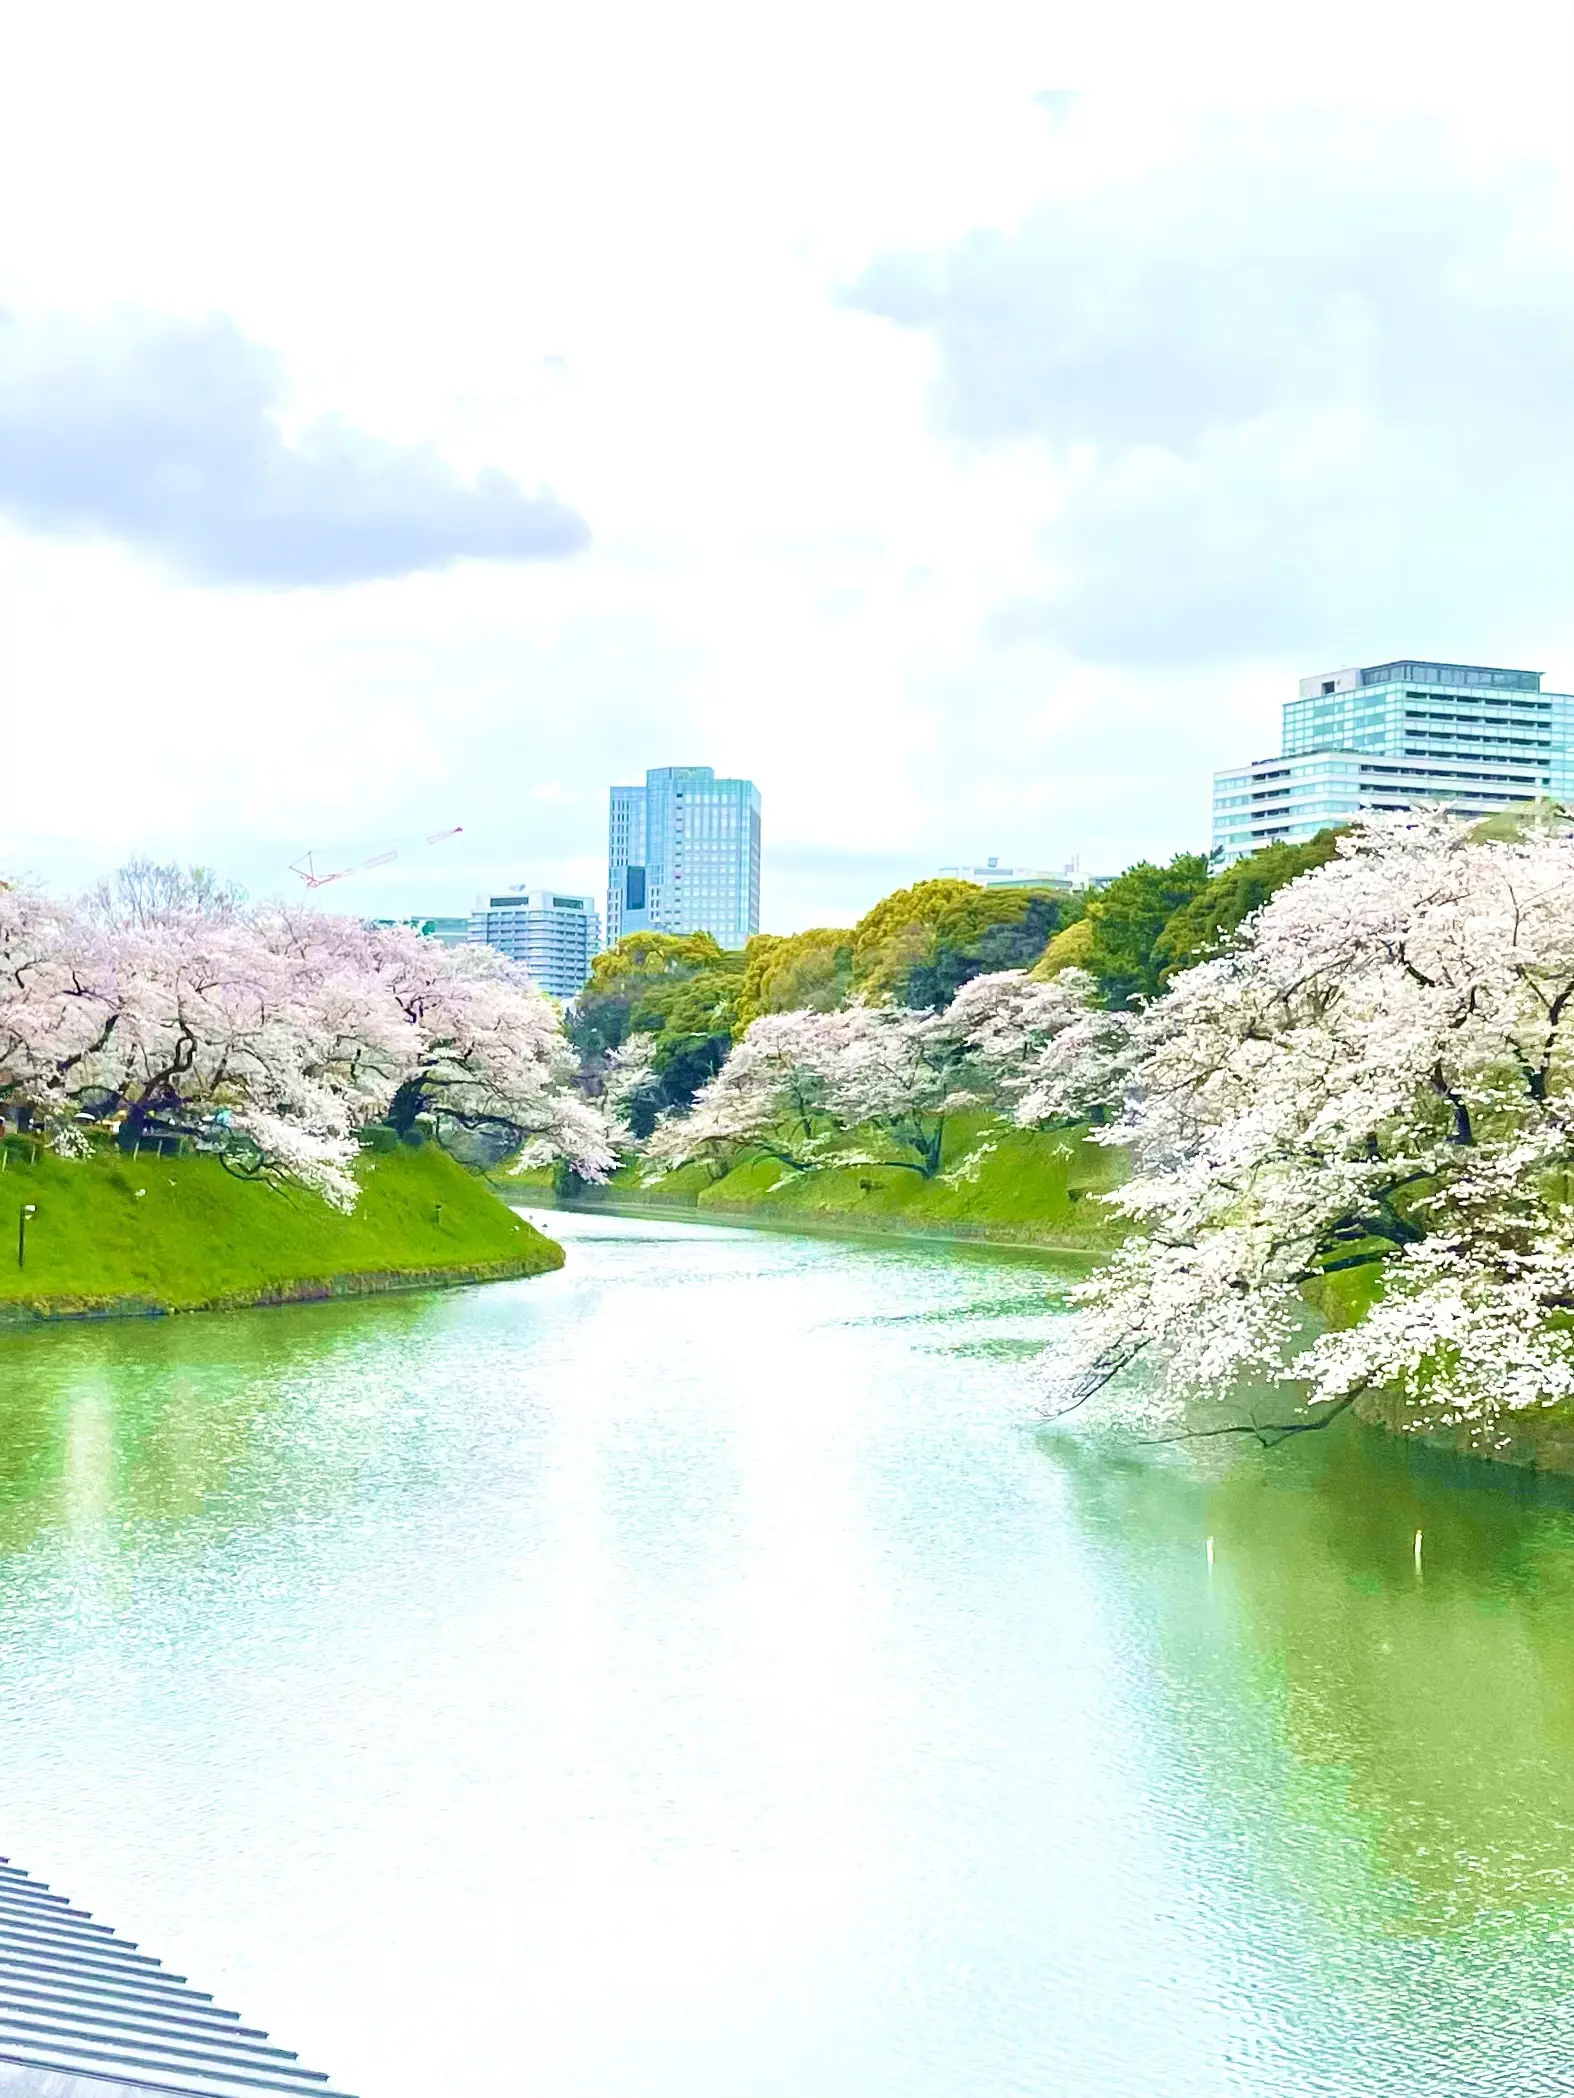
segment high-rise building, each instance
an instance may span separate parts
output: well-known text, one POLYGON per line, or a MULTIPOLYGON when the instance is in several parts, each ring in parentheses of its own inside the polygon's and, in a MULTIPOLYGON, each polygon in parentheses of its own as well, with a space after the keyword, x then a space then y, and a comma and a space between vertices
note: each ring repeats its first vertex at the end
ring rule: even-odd
POLYGON ((1364 811, 1440 802, 1462 816, 1476 818, 1549 798, 1561 801, 1574 797, 1574 696, 1541 692, 1541 672, 1404 659, 1375 666, 1347 668, 1300 680, 1298 696, 1284 704, 1281 755, 1214 774, 1214 852, 1227 864, 1277 841, 1301 842, 1364 811))
POLYGON ((479 898, 469 921, 468 942, 487 945, 525 966, 540 989, 564 1001, 576 996, 588 978, 593 958, 600 948, 600 926, 594 898, 545 889, 518 889, 479 898))
POLYGON ((608 862, 607 935, 609 944, 634 931, 710 932, 722 947, 740 949, 759 928, 760 796, 752 781, 717 778, 709 766, 655 768, 647 772, 645 785, 611 788, 608 862))

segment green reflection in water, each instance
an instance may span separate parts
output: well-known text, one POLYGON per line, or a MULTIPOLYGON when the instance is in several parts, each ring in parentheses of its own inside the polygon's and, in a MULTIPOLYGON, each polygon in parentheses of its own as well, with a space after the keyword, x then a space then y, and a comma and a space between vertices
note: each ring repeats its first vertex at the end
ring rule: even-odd
POLYGON ((970 1260, 598 1223, 549 1286, 15 1336, 0 1353, 0 1754, 9 1841, 42 1857, 81 1831, 86 1888, 113 1872, 205 1943, 228 1933, 274 1986, 245 1991, 307 2052, 288 1989, 328 1975, 319 2053, 352 2089, 531 2088, 553 2097, 996 2098, 1009 2091, 1176 2098, 1513 2098, 1574 2088, 1574 2020, 1564 1967, 1574 1909, 1574 1517, 1565 1494, 1344 1428, 1278 1450, 1133 1456, 1086 1436, 1037 1438, 1019 1355, 1064 1278, 970 1260), (391 1970, 421 2014, 411 2064, 379 2057, 391 1970), (387 1898, 405 1880, 448 1892, 443 1932, 387 1898), (454 2035, 499 2054, 453 2072, 454 2035), (304 1909, 321 1941, 291 1957, 304 1909), (505 2031, 494 2009, 535 1991, 505 2031))
POLYGON ((1412 1893, 1416 1924, 1434 1927, 1567 1900, 1574 1882, 1574 1525, 1566 1506, 1516 1490, 1513 1479, 1479 1480, 1466 1464, 1432 1460, 1370 1432, 1297 1449, 1288 1464, 1242 1466, 1208 1496, 1219 1575, 1230 1586, 1261 1682, 1270 1690, 1288 1746, 1301 1764, 1341 1775, 1346 1804, 1365 1820, 1377 1860, 1412 1893))
POLYGON ((1185 1464, 1124 1463, 1060 1446, 1086 1507, 1136 1564, 1176 1715, 1195 1746, 1199 1781, 1238 1803, 1262 1871, 1343 1927, 1423 1939, 1471 1928, 1567 1927, 1574 1902, 1574 1515, 1569 1487, 1438 1455, 1353 1426, 1238 1457, 1210 1481, 1185 1464), (1266 1714, 1281 1757, 1266 1766, 1253 1740, 1252 1714, 1266 1714))
POLYGON ((375 1365, 431 1319, 421 1299, 396 1297, 372 1302, 273 1309, 212 1319, 127 1321, 6 1337, 0 1366, 0 1553, 17 1554, 57 1530, 85 1543, 96 1531, 158 1531, 160 1544, 207 1544, 223 1533, 337 1501, 360 1460, 353 1431, 365 1431, 376 1414, 380 1377, 355 1377, 357 1356, 375 1365), (315 1417, 321 1386, 338 1371, 355 1397, 353 1413, 328 1424, 315 1417))

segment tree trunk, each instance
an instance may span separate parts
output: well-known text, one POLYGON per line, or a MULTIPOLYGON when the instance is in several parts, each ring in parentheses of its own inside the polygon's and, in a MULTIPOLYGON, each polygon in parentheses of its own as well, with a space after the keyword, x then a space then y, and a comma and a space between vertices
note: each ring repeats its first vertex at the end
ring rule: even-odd
POLYGON ((417 1116, 423 1111, 424 1101, 421 1080, 411 1078, 401 1083, 394 1095, 386 1117, 388 1123, 404 1137, 413 1127, 417 1116))

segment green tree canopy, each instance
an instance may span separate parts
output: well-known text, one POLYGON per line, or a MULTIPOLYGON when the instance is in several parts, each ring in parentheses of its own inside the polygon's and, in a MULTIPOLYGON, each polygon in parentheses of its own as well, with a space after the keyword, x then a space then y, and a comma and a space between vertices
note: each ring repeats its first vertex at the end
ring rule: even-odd
POLYGON ((724 981, 735 984, 741 976, 743 956, 723 950, 710 933, 679 935, 639 931, 594 958, 590 978, 576 1001, 571 1031, 584 1054, 603 1054, 620 1045, 631 1031, 664 1032, 674 1006, 682 1000, 689 1015, 705 1008, 705 991, 694 989, 699 979, 712 979, 718 1001, 724 981))
POLYGON ((851 987, 853 932, 841 928, 816 928, 788 936, 756 935, 746 946, 735 1030, 740 1035, 754 1019, 765 1013, 798 1010, 832 1010, 844 1002, 851 987))
POLYGON ((1154 955, 1160 983, 1216 950, 1223 940, 1286 883, 1334 858, 1338 833, 1326 829, 1304 844, 1277 842, 1221 870, 1168 920, 1154 945, 1154 955))
POLYGON ((1081 914, 1082 899, 1051 890, 991 889, 956 879, 935 879, 892 893, 862 919, 852 934, 852 987, 865 999, 939 1010, 975 974, 1027 966, 1039 957, 1052 935, 1081 914))
POLYGON ((1137 862, 1089 900, 1087 913, 1093 929, 1086 963, 1109 1006, 1121 1010, 1137 999, 1156 996, 1162 985, 1162 965, 1155 950, 1167 924, 1209 884, 1209 867, 1204 854, 1177 853, 1165 868, 1148 861, 1137 862))
POLYGON ((744 953, 723 949, 709 933, 678 935, 640 931, 595 958, 590 978, 575 1004, 568 1030, 589 1072, 598 1072, 602 1059, 635 1032, 655 1035, 651 1097, 636 1110, 634 1120, 648 1125, 663 1108, 688 1106, 699 1086, 719 1069, 730 1047, 744 971, 744 953))

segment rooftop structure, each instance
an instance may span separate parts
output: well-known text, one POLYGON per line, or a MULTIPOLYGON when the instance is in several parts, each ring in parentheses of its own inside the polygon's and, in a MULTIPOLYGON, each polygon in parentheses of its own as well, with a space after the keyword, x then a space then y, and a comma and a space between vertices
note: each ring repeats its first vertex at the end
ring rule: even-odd
POLYGON ((946 866, 937 869, 938 878, 963 880, 986 888, 1021 888, 1048 889, 1064 894, 1071 894, 1083 889, 1106 885, 1108 879, 1083 875, 1078 860, 1072 860, 1059 870, 1004 865, 994 856, 982 864, 946 866))
POLYGON ((262 2098, 262 2094, 312 2094, 312 2098, 339 2098, 319 2072, 303 2069, 293 2053, 276 2045, 153 1958, 6 1860, 0 1860, 0 2088, 21 2098, 147 2098, 147 2093, 206 2094, 206 2098, 262 2098))
POLYGON ((1281 754, 1215 774, 1213 838, 1216 855, 1226 864, 1276 841, 1301 842, 1366 810, 1439 803, 1473 819, 1542 800, 1574 798, 1574 696, 1541 691, 1541 672, 1401 659, 1374 666, 1347 668, 1300 680, 1298 696, 1284 704, 1281 754))

